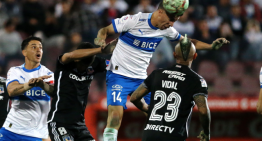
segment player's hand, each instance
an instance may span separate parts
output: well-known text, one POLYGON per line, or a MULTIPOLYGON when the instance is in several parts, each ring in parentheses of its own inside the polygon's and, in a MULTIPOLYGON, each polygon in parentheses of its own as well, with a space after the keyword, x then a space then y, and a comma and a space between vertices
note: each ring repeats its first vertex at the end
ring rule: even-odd
POLYGON ((200 141, 209 141, 210 140, 210 136, 205 134, 203 130, 202 130, 199 135, 199 136, 196 137, 200 139, 200 141))
POLYGON ((102 53, 106 54, 110 54, 114 52, 113 51, 115 48, 118 41, 118 38, 117 38, 113 40, 105 46, 103 47, 101 47, 101 49, 102 53))
POLYGON ((229 41, 224 38, 220 38, 216 39, 214 42, 213 40, 212 47, 213 50, 218 50, 219 48, 225 44, 231 43, 229 41))
POLYGON ((44 81, 42 80, 47 79, 51 77, 51 75, 45 75, 37 78, 33 78, 29 80, 28 85, 32 87, 42 87, 44 82, 44 81))
POLYGON ((105 39, 103 39, 98 37, 94 39, 94 44, 99 46, 102 47, 106 46, 106 44, 105 39))

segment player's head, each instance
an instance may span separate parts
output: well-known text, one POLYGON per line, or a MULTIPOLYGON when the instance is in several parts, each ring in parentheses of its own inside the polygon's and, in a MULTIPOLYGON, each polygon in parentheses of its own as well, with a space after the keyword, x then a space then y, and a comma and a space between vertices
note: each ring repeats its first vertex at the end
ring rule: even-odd
POLYGON ((174 57, 176 58, 176 62, 182 64, 187 65, 191 65, 191 63, 195 58, 196 60, 197 55, 195 46, 191 41, 191 40, 187 38, 187 35, 185 35, 184 39, 183 39, 175 46, 174 57))
POLYGON ((36 63, 40 63, 40 62, 42 58, 43 53, 42 46, 42 40, 40 38, 31 36, 31 37, 28 38, 24 40, 23 41, 21 45, 22 54, 24 55, 27 60, 32 61, 36 63))
POLYGON ((178 20, 184 13, 187 8, 188 8, 189 2, 188 0, 164 0, 160 2, 157 12, 158 14, 158 28, 162 30, 171 27, 169 26, 173 26, 174 22, 178 20))
MULTIPOLYGON (((88 57, 87 57, 80 60, 78 62, 82 65, 86 67, 90 66, 93 62, 95 58, 96 55, 88 57)), ((85 42, 83 43, 82 43, 79 45, 77 49, 91 49, 96 47, 90 43, 86 42, 85 42)))

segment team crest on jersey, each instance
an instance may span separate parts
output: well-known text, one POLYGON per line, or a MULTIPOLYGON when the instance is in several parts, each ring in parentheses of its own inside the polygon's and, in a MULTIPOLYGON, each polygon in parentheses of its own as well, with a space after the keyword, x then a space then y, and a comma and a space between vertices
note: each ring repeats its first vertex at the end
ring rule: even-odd
POLYGON ((69 135, 66 135, 62 136, 63 141, 74 141, 74 139, 69 135))
POLYGON ((204 79, 200 79, 202 87, 207 87, 207 83, 206 82, 204 79))
POLYGON ((4 93, 4 85, 0 85, 0 94, 4 93))

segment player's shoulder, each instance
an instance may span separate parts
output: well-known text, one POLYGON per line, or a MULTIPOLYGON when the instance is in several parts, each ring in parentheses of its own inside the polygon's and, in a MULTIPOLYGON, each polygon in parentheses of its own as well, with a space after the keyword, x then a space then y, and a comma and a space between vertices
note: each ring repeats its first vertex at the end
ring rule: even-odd
POLYGON ((45 73, 48 75, 50 75, 54 73, 46 67, 46 66, 41 64, 41 68, 40 69, 45 73))
POLYGON ((198 81, 205 83, 203 82, 206 82, 204 78, 200 75, 190 68, 189 68, 188 72, 188 76, 192 78, 192 80, 199 82, 198 81))
POLYGON ((21 65, 19 66, 14 66, 10 68, 8 72, 21 72, 19 71, 23 70, 23 66, 21 65))

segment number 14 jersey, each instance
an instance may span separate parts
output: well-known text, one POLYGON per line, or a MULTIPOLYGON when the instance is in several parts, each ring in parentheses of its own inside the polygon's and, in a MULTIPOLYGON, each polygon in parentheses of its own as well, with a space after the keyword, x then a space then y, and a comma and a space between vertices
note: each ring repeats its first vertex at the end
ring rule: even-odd
POLYGON ((161 140, 168 141, 184 141, 188 135, 188 131, 190 123, 192 111, 195 104, 193 97, 199 95, 207 96, 207 85, 205 80, 199 75, 192 70, 187 66, 180 65, 176 64, 176 65, 170 68, 166 69, 161 69, 153 71, 144 82, 144 86, 151 92, 151 100, 148 115, 147 123, 145 127, 142 141, 157 141, 161 140))

